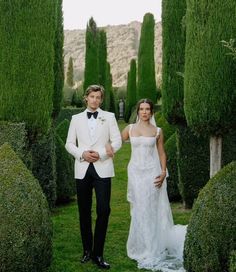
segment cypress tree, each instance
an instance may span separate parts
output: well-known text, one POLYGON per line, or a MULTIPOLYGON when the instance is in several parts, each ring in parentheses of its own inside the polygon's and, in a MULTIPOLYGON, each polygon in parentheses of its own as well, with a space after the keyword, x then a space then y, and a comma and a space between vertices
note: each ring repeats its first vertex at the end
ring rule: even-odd
POLYGON ((112 76, 110 72, 110 64, 111 63, 107 62, 106 67, 106 76, 105 89, 104 106, 103 106, 105 110, 110 111, 111 107, 111 99, 112 83, 112 76))
POLYGON ((147 98, 151 99, 156 104, 157 96, 157 92, 155 76, 154 48, 154 32, 155 22, 153 14, 147 12, 144 16, 141 31, 140 41, 138 55, 138 77, 137 92, 137 96, 138 100, 142 98, 147 98))
POLYGON ((186 10, 186 0, 162 0, 162 27, 163 43, 162 92, 162 110, 163 114, 169 123, 176 125, 177 151, 178 177, 178 185, 183 201, 185 208, 191 208, 195 199, 198 195, 199 190, 203 187, 209 178, 208 159, 208 151, 206 138, 196 136, 187 125, 183 107, 184 95, 184 79, 183 75, 184 69, 185 41, 185 27, 183 23, 186 10), (191 175, 191 180, 189 179, 190 173, 199 173, 196 175, 191 175), (203 153, 205 155, 201 157, 203 153))
POLYGON ((63 92, 64 78, 64 69, 63 48, 64 38, 63 23, 62 4, 62 0, 57 0, 57 4, 56 9, 57 12, 56 17, 56 27, 55 31, 54 50, 55 55, 54 60, 54 83, 53 104, 53 111, 52 115, 55 119, 59 113, 60 109, 61 109, 63 92))
MULTIPOLYGON (((105 87, 106 83, 106 76, 107 58, 107 40, 106 33, 104 30, 100 30, 99 33, 98 53, 98 57, 99 73, 99 84, 105 87)), ((110 74, 110 71, 109 72, 110 74)))
POLYGON ((211 177, 221 168, 221 155, 222 137, 236 122, 235 106, 236 98, 235 89, 236 91, 236 64, 228 53, 227 49, 222 44, 221 40, 229 40, 236 36, 236 27, 235 20, 236 16, 235 1, 232 0, 225 2, 218 0, 204 1, 206 0, 193 1, 187 0, 186 26, 187 24, 186 35, 185 74, 184 89, 185 101, 184 108, 188 124, 196 131, 210 136, 211 164, 211 177))
POLYGON ((97 28, 96 23, 93 18, 94 17, 91 17, 88 24, 87 23, 86 34, 86 47, 85 60, 84 81, 83 87, 85 91, 87 87, 92 84, 97 84, 99 81, 99 77, 98 56, 98 42, 99 38, 98 32, 99 32, 97 28))
POLYGON ((186 0, 162 0, 162 38, 163 36, 162 45, 162 111, 167 121, 172 124, 180 124, 185 125, 186 123, 183 107, 184 87, 184 80, 182 75, 184 71, 185 38, 185 28, 183 25, 183 19, 185 15, 186 11, 186 0))
POLYGON ((68 86, 73 87, 74 83, 74 74, 73 69, 74 71, 73 66, 73 60, 71 56, 69 59, 67 73, 66 82, 68 86))
POLYGON ((136 60, 134 59, 132 59, 130 63, 130 71, 128 72, 127 87, 127 91, 125 107, 125 113, 124 118, 127 124, 131 115, 132 109, 136 104, 137 100, 136 95, 137 90, 136 77, 136 60))
POLYGON ((114 88, 112 88, 111 93, 111 99, 110 108, 110 112, 113 112, 115 115, 118 120, 119 115, 118 111, 117 98, 115 93, 114 88))
POLYGON ((27 1, 19 0, 13 0, 11 1, 0 1, 0 15, 1 19, 0 28, 0 50, 1 54, 0 63, 0 119, 16 122, 24 121, 28 129, 34 133, 47 131, 51 123, 52 105, 52 98, 54 83, 54 74, 53 70, 54 60, 55 11, 55 6, 52 0, 31 0, 27 1))

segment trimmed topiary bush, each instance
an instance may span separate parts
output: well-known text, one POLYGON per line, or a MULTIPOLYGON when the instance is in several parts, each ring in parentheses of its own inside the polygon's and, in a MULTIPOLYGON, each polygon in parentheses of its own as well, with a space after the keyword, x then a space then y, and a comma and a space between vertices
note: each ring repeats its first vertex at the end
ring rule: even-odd
POLYGON ((236 160, 236 130, 231 129, 227 134, 223 135, 222 146, 222 164, 223 166, 235 160, 236 160))
POLYGON ((8 142, 13 148, 16 153, 21 157, 25 156, 24 152, 26 144, 26 137, 27 131, 26 133, 25 123, 15 123, 3 121, 0 121, 0 145, 1 145, 6 142, 8 142))
POLYGON ((0 214, 1 218, 0 231, 0 272, 11 272, 15 271, 20 272, 39 272, 44 271, 50 265, 52 257, 52 224, 47 202, 42 192, 40 185, 13 150, 7 143, 0 147, 0 214))
POLYGON ((71 119, 72 115, 77 114, 85 110, 85 107, 79 108, 68 107, 66 108, 62 108, 56 120, 56 126, 61 123, 64 119, 66 119, 70 121, 71 121, 71 119))
POLYGON ((47 134, 41 135, 37 140, 32 146, 32 172, 39 182, 48 201, 49 207, 52 208, 55 206, 56 198, 56 164, 55 141, 55 132, 52 127, 47 134))
POLYGON ((160 115, 162 116, 157 119, 155 118, 157 126, 162 128, 164 136, 164 137, 165 143, 171 135, 175 132, 175 127, 169 124, 166 119, 165 119, 163 115, 160 115))
POLYGON ((202 272, 228 272, 232 250, 236 250, 236 210, 235 206, 236 192, 236 160, 223 168, 211 179, 201 191, 194 206, 191 219, 188 227, 184 249, 184 266, 187 271, 202 272))
POLYGON ((177 158, 177 154, 176 137, 176 133, 173 133, 166 142, 165 145, 165 149, 167 157, 167 165, 169 176, 167 179, 167 188, 168 196, 170 201, 177 201, 181 200, 181 198, 178 187, 178 175, 177 158))
POLYGON ((129 120, 129 124, 130 123, 132 124, 136 122, 137 115, 136 110, 136 106, 134 106, 131 111, 131 115, 129 120))
POLYGON ((236 250, 234 250, 231 252, 230 259, 230 267, 229 272, 236 272, 236 250))
POLYGON ((202 135, 198 136, 192 132, 190 128, 183 126, 178 126, 176 131, 177 135, 177 160, 179 181, 178 185, 179 189, 183 202, 185 208, 192 208, 194 201, 198 196, 199 191, 203 188, 209 179, 209 160, 210 160, 208 139, 202 135))
POLYGON ((27 131, 26 130, 25 123, 15 123, 4 121, 0 121, 0 146, 5 143, 9 143, 17 154, 23 161, 27 166, 29 169, 31 168, 32 160, 30 152, 28 149, 27 131))
POLYGON ((158 120, 161 116, 162 118, 162 114, 161 110, 157 111, 156 110, 154 117, 155 115, 155 120, 158 120))
POLYGON ((71 197, 75 196, 76 192, 75 190, 74 171, 74 160, 72 156, 67 152, 65 148, 65 144, 58 134, 55 135, 56 145, 56 168, 57 176, 56 180, 57 186, 57 203, 62 203, 70 201, 71 197))
POLYGON ((65 144, 66 142, 67 136, 70 123, 71 122, 67 119, 64 119, 56 128, 56 132, 60 137, 63 141, 65 144))

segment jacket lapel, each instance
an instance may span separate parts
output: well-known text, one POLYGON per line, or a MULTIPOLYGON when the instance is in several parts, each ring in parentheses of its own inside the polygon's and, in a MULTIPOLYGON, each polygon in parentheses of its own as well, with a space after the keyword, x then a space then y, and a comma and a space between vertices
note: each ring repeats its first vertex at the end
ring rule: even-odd
POLYGON ((83 113, 81 125, 82 128, 86 138, 87 140, 88 138, 89 142, 93 142, 92 141, 89 130, 88 123, 87 112, 86 109, 83 113))

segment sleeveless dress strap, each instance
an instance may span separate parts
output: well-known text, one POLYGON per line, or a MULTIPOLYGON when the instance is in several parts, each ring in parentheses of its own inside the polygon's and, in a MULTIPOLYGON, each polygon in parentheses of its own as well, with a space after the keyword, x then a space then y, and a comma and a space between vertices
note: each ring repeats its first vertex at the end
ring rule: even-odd
POLYGON ((129 137, 131 137, 131 132, 133 125, 134 124, 130 124, 129 127, 129 137))
POLYGON ((161 129, 160 127, 157 127, 156 138, 159 137, 161 129))

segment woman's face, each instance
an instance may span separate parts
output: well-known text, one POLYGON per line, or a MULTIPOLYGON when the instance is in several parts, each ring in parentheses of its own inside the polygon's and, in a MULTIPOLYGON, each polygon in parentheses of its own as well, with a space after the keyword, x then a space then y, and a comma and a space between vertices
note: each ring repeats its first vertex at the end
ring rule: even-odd
POLYGON ((147 103, 141 103, 139 107, 138 115, 140 120, 145 121, 151 120, 150 119, 152 115, 150 105, 147 103))

